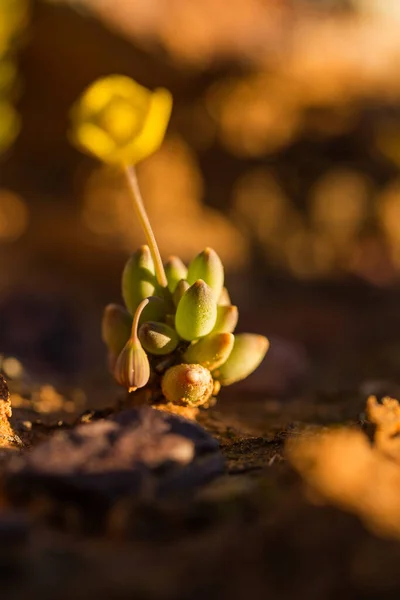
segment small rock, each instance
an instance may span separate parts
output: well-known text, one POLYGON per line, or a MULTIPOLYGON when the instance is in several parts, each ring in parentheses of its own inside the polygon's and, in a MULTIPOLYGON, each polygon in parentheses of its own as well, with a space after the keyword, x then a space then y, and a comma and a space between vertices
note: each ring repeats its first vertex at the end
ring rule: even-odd
POLYGON ((23 456, 17 457, 10 464, 6 485, 8 492, 25 502, 34 491, 40 489, 61 500, 72 501, 95 498, 108 504, 127 494, 133 494, 139 499, 153 499, 195 487, 223 471, 224 465, 218 442, 197 424, 181 417, 156 410, 145 406, 121 412, 116 416, 55 433, 53 437, 23 456))

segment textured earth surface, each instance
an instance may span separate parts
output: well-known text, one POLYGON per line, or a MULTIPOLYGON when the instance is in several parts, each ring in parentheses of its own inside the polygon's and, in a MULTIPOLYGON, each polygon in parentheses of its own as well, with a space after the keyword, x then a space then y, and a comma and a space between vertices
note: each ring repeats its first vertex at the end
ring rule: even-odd
POLYGON ((11 447, 3 461, 0 519, 0 591, 5 599, 40 598, 62 600, 72 598, 153 598, 157 599, 226 598, 268 597, 273 598, 392 598, 400 592, 400 543, 376 536, 358 518, 336 508, 311 502, 304 491, 304 485, 285 458, 285 441, 308 434, 321 425, 352 423, 365 430, 364 397, 360 394, 278 401, 254 394, 224 396, 216 408, 200 415, 201 427, 150 409, 129 409, 123 413, 91 411, 72 425, 65 422, 48 425, 49 415, 37 413, 31 421, 21 421, 22 409, 14 409, 13 424, 24 440, 25 448, 11 447), (130 486, 115 465, 124 459, 127 470, 141 467, 141 486, 130 486), (167 493, 162 493, 163 483, 167 482, 167 493))

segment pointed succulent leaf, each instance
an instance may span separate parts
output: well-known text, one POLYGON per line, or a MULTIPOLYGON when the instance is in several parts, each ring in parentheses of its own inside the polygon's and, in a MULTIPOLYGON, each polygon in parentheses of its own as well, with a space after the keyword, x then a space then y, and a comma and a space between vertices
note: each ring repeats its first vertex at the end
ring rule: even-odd
POLYGON ((132 317, 125 308, 116 304, 109 304, 104 311, 102 321, 102 338, 111 353, 115 355, 119 355, 130 336, 132 324, 132 317))
POLYGON ((192 285, 196 280, 201 279, 213 290, 217 300, 220 296, 224 281, 224 269, 221 261, 217 253, 213 249, 208 247, 193 259, 188 268, 187 280, 192 285))
POLYGON ((229 293, 226 287, 222 287, 221 293, 218 300, 218 306, 228 306, 232 305, 229 293))
POLYGON ((139 338, 144 349, 151 354, 156 355, 164 355, 173 352, 177 346, 179 341, 178 335, 173 328, 164 323, 150 321, 142 324, 139 329, 139 338))
POLYGON ((129 312, 133 315, 138 305, 144 298, 155 295, 157 286, 154 265, 150 250, 147 245, 142 245, 136 252, 132 254, 125 265, 122 276, 122 295, 126 306, 129 312))
POLYGON ((264 357, 269 347, 269 342, 267 338, 261 335, 244 333, 235 335, 234 345, 231 353, 227 361, 220 367, 213 372, 213 377, 220 382, 222 386, 226 386, 242 380, 252 373, 260 364, 264 357))
POLYGON ((215 325, 212 333, 218 333, 222 332, 227 333, 231 333, 235 330, 238 320, 238 308, 233 305, 229 306, 218 306, 217 311, 217 317, 215 325))
POLYGON ((187 269, 181 259, 177 256, 171 256, 165 264, 165 271, 168 283, 168 287, 171 293, 173 294, 179 281, 186 278, 187 274, 187 269))
POLYGON ((194 284, 189 287, 182 297, 178 305, 175 318, 175 328, 181 338, 187 341, 191 341, 206 335, 212 330, 215 324, 217 315, 217 307, 214 293, 208 285, 202 280, 197 280, 194 284))
POLYGON ((213 388, 213 380, 210 372, 205 368, 198 364, 180 364, 172 367, 167 370, 162 379, 162 391, 166 399, 170 402, 178 404, 187 404, 191 406, 199 406, 205 403, 211 396, 213 388))
POLYGON ((234 336, 230 333, 212 333, 193 343, 187 348, 183 356, 184 361, 188 363, 197 363, 211 371, 225 363, 231 353, 234 343, 234 336))
POLYGON ((137 338, 131 337, 126 344, 117 359, 114 369, 114 376, 118 383, 126 388, 130 391, 134 391, 139 388, 143 387, 147 384, 150 377, 150 367, 147 355, 137 338))
POLYGON ((190 285, 185 279, 181 279, 178 283, 173 294, 173 299, 175 307, 177 307, 184 293, 189 289, 190 285))

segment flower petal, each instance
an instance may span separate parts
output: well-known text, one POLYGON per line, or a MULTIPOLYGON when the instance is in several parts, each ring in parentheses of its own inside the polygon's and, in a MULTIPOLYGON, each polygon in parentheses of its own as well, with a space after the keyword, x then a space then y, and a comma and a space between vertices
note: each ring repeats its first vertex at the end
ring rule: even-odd
POLYGON ((91 123, 84 123, 75 129, 72 137, 73 141, 87 152, 96 156, 102 160, 108 162, 115 149, 115 142, 110 138, 106 132, 95 125, 91 123))
POLYGON ((124 162, 127 164, 135 164, 147 157, 157 150, 162 144, 168 124, 172 108, 172 96, 170 92, 162 87, 154 91, 144 125, 139 135, 134 138, 124 152, 124 162))

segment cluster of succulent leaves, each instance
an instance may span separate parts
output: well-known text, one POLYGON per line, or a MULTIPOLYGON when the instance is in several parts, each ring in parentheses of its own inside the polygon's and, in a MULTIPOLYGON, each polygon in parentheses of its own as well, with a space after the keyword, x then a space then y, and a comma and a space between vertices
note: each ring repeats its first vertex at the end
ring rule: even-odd
POLYGON ((159 395, 164 401, 191 406, 206 406, 218 393, 220 387, 229 385, 245 378, 258 367, 268 350, 269 342, 264 336, 244 333, 234 334, 238 319, 238 308, 232 304, 227 290, 224 286, 224 270, 220 258, 213 249, 207 248, 192 260, 188 267, 176 256, 171 256, 164 266, 168 283, 168 287, 162 287, 157 283, 154 264, 149 247, 144 245, 131 256, 125 266, 122 277, 122 294, 126 307, 110 303, 105 309, 102 325, 102 336, 109 350, 109 364, 116 380, 130 391, 147 386, 153 393, 153 399, 159 395))

